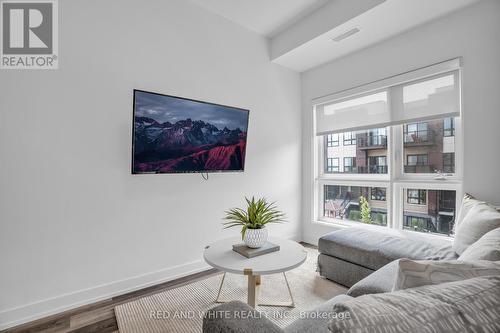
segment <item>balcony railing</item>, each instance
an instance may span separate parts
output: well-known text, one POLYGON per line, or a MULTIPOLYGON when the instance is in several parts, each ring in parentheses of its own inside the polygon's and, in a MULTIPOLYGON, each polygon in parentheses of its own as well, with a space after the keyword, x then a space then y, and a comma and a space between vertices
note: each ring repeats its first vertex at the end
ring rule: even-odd
POLYGON ((364 149, 372 149, 383 148, 387 147, 387 136, 385 135, 370 135, 368 136, 362 136, 357 138, 357 143, 359 148, 364 149))
POLYGON ((433 131, 429 130, 424 130, 426 131, 421 131, 405 132, 404 135, 404 144, 408 146, 421 145, 431 145, 435 143, 435 134, 433 131))
POLYGON ((453 212, 455 211, 455 207, 456 201, 455 199, 440 199, 439 202, 439 211, 442 212, 453 212))
POLYGON ((367 166, 361 166, 357 167, 358 169, 358 173, 365 174, 387 174, 388 170, 388 167, 385 165, 371 165, 367 166))
POLYGON ((405 165, 404 168, 404 172, 407 173, 433 173, 434 171, 433 167, 431 165, 425 164, 426 165, 422 164, 418 165, 405 165))

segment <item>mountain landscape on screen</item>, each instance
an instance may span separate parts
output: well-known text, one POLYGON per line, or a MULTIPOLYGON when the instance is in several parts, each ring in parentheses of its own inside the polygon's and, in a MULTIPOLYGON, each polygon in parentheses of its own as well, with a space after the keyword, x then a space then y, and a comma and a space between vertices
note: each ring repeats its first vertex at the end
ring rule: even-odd
POLYGON ((193 172, 228 171, 242 171, 244 167, 248 121, 248 111, 240 109, 189 100, 139 91, 135 91, 133 173, 170 173, 193 172))

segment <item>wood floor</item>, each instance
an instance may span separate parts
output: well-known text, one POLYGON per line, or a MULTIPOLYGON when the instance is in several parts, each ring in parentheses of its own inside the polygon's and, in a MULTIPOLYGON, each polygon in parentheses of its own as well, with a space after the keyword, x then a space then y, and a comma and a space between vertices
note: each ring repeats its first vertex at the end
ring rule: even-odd
POLYGON ((120 304, 125 303, 170 289, 174 288, 221 273, 214 269, 205 271, 150 287, 139 290, 81 307, 25 324, 2 331, 0 333, 33 333, 37 332, 50 333, 67 333, 71 332, 84 333, 118 333, 118 328, 114 311, 114 307, 120 304))
MULTIPOLYGON (((206 278, 215 275, 222 273, 214 269, 210 269, 205 271, 160 284, 94 303, 31 322, 2 331, 0 333, 33 333, 37 332, 50 333, 68 333, 72 332, 83 333, 118 333, 118 328, 114 310, 115 306, 170 289, 206 278)), ((316 246, 301 242, 304 247, 317 248, 316 246)))

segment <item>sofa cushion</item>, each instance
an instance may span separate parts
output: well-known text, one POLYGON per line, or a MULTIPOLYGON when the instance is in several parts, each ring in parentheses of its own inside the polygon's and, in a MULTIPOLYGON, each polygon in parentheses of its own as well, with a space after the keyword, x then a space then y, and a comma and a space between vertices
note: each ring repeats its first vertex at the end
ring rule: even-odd
POLYGON ((337 315, 332 310, 335 304, 353 299, 352 297, 345 295, 338 295, 314 309, 313 310, 302 313, 298 320, 296 320, 283 330, 287 333, 329 333, 328 326, 328 321, 337 315))
POLYGON ((477 241, 468 247, 460 256, 457 260, 470 261, 481 260, 500 261, 500 227, 490 231, 484 235, 477 241))
POLYGON ((431 285, 388 293, 361 296, 335 305, 333 310, 338 313, 349 313, 350 319, 333 318, 328 324, 331 332, 355 332, 359 333, 378 332, 417 332, 421 333, 434 332, 500 332, 500 276, 489 276, 435 285, 431 285))
POLYGON ((413 236, 408 232, 385 231, 375 230, 376 227, 370 228, 357 228, 353 227, 335 231, 324 236, 319 239, 319 252, 325 254, 374 270, 377 270, 383 266, 399 258, 422 259, 438 260, 441 259, 456 259, 457 257, 450 245, 437 245, 426 241, 422 241, 417 235, 413 236))
POLYGON ((355 284, 347 291, 347 295, 354 297, 356 297, 367 294, 372 294, 388 292, 392 291, 395 281, 397 275, 398 265, 398 260, 396 260, 379 269, 355 284))
POLYGON ((318 259, 318 268, 320 275, 326 278, 344 286, 349 287, 373 273, 375 271, 373 270, 332 256, 324 254, 319 254, 318 259))
POLYGON ((493 207, 484 202, 480 202, 471 207, 470 209, 457 226, 453 244, 453 250, 460 255, 471 245, 480 239, 485 234, 492 230, 500 227, 500 214, 495 207, 493 207))
POLYGON ((397 273, 393 290, 399 290, 428 285, 462 280, 482 276, 496 275, 500 276, 500 263, 489 261, 482 261, 468 262, 456 260, 434 261, 415 261, 407 259, 401 259, 397 261, 397 273))

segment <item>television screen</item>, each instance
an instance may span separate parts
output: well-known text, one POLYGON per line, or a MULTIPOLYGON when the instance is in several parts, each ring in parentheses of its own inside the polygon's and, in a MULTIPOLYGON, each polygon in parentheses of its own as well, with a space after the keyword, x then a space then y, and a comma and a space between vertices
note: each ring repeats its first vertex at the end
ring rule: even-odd
POLYGON ((134 89, 133 144, 132 174, 150 173, 181 173, 204 172, 243 171, 244 167, 249 111, 244 109, 154 93, 134 89))

